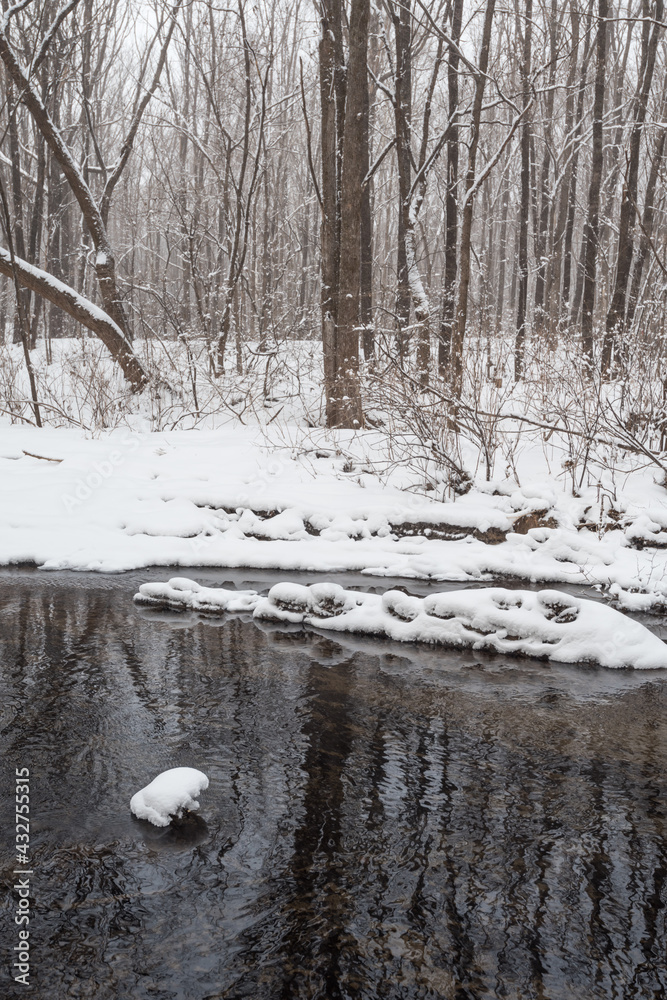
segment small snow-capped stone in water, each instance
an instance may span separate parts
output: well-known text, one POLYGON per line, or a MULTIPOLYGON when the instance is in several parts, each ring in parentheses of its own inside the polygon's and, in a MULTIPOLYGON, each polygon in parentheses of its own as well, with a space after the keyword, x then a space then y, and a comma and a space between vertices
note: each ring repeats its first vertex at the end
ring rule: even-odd
POLYGON ((167 827, 174 818, 181 818, 184 810, 195 811, 199 809, 199 802, 194 798, 209 786, 209 779, 202 771, 188 767, 177 767, 162 772, 149 784, 135 794, 130 801, 131 812, 138 818, 146 820, 159 827, 167 827))

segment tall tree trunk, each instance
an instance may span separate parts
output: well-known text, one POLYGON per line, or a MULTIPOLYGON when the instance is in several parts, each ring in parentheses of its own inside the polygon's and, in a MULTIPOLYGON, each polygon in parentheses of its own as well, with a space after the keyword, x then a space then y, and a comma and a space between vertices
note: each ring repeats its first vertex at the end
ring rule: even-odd
POLYGON ((416 364, 419 381, 424 386, 428 384, 431 363, 430 312, 430 304, 421 276, 417 258, 417 224, 426 193, 428 166, 427 162, 432 104, 438 77, 444 54, 444 43, 440 37, 431 74, 423 113, 422 134, 419 156, 416 166, 416 176, 410 192, 407 228, 405 236, 409 285, 416 322, 416 364))
POLYGON ((584 232, 582 251, 584 262, 584 269, 582 299, 582 347, 587 365, 592 367, 593 355, 593 318, 597 269, 600 197, 603 157, 603 120, 604 108, 608 13, 608 0, 598 0, 598 20, 596 50, 596 69, 592 131, 592 153, 591 174, 588 201, 588 212, 584 232))
POLYGON ((321 115, 321 186, 322 208, 321 237, 321 301, 323 360, 327 425, 334 426, 337 419, 334 391, 337 361, 337 316, 340 256, 339 128, 344 119, 344 108, 340 107, 344 97, 341 75, 343 57, 341 7, 340 0, 323 0, 321 7, 321 35, 319 45, 319 72, 321 115))
MULTIPOLYGON (((528 237, 531 185, 531 123, 526 112, 530 102, 530 83, 532 44, 532 0, 526 0, 522 59, 520 68, 523 108, 526 113, 521 130, 521 192, 519 230, 518 271, 519 285, 514 357, 514 374, 517 381, 523 376, 527 316, 528 275, 528 237)), ((517 16, 517 31, 519 25, 517 16)))
POLYGON ((411 155, 412 107, 412 23, 411 0, 401 0, 392 10, 395 39, 396 68, 394 109, 399 197, 397 250, 397 280, 396 313, 398 324, 398 344, 400 357, 405 358, 409 343, 409 327, 411 299, 407 239, 410 227, 411 155))
MULTIPOLYGON (((17 119, 19 103, 15 96, 11 79, 7 73, 6 87, 9 145, 11 164, 11 176, 13 219, 13 236, 16 255, 23 259, 27 258, 24 228, 24 211, 21 169, 21 157, 17 119)), ((30 289, 23 288, 16 292, 20 299, 20 308, 15 309, 13 342, 19 344, 28 335, 26 330, 22 330, 21 317, 28 317, 30 310, 30 289)))
MULTIPOLYGON (((633 321, 641 285, 645 264, 650 246, 649 240, 652 236, 655 213, 655 206, 657 183, 663 167, 667 137, 667 129, 660 128, 652 161, 646 188, 641 230, 634 265, 631 288, 628 300, 626 323, 627 329, 631 327, 633 321)), ((667 112, 667 87, 666 85, 662 106, 660 120, 664 121, 664 117, 667 112)))
MULTIPOLYGON (((32 263, 39 260, 41 239, 44 226, 44 195, 46 164, 46 150, 43 138, 40 133, 37 142, 37 175, 31 215, 28 249, 28 258, 32 263)), ((39 319, 42 301, 41 297, 35 296, 33 314, 30 318, 30 348, 34 349, 36 345, 39 319)))
MULTIPOLYGON (((548 272, 546 299, 549 304, 552 331, 560 320, 562 299, 560 294, 564 259, 564 241, 568 216, 569 201, 575 148, 570 151, 565 147, 566 164, 562 178, 553 232, 552 265, 548 272)), ((565 108, 565 136, 574 144, 575 114, 575 83, 577 74, 580 38, 580 14, 577 0, 570 0, 571 49, 569 58, 570 62, 566 86, 567 92, 565 108)))
MULTIPOLYGON (((591 49, 591 24, 593 17, 593 5, 596 0, 590 0, 588 16, 588 26, 584 46, 575 118, 575 130, 572 141, 573 145, 571 167, 567 192, 567 213, 563 244, 562 261, 563 280, 561 297, 562 315, 566 308, 570 308, 570 298, 572 271, 574 228, 577 198, 578 167, 583 126, 584 104, 589 56, 591 49)), ((571 309, 571 321, 574 326, 577 322, 580 296, 575 294, 571 309)), ((583 266, 580 271, 583 285, 583 266)))
MULTIPOLYGON (((621 52, 620 37, 621 24, 613 16, 614 11, 612 6, 607 39, 607 58, 608 68, 606 85, 607 101, 607 113, 605 123, 605 140, 601 197, 599 245, 607 250, 600 257, 597 277, 599 313, 606 314, 608 305, 608 294, 611 285, 610 274, 613 270, 611 249, 612 237, 617 231, 620 204, 616 207, 618 182, 626 157, 621 155, 624 149, 623 140, 628 122, 628 110, 633 104, 625 100, 624 87, 628 60, 631 52, 637 52, 634 34, 637 18, 630 15, 626 24, 626 39, 621 52)), ((642 31, 646 33, 647 27, 645 23, 642 31)))
POLYGON ((301 236, 301 253, 302 257, 301 266, 301 272, 299 284, 299 325, 303 331, 306 321, 308 291, 309 283, 309 270, 311 235, 311 205, 306 201, 301 236))
POLYGON ((365 176, 368 156, 364 148, 365 129, 364 122, 364 103, 367 98, 367 54, 370 6, 370 0, 352 0, 350 12, 349 45, 341 186, 341 224, 336 371, 333 392, 334 414, 333 426, 349 428, 361 428, 363 419, 358 375, 361 257, 361 211, 363 198, 362 183, 365 176))
POLYGON ((452 338, 452 363, 453 385, 455 394, 460 395, 462 387, 463 367, 463 346, 466 327, 471 264, 471 247, 474 195, 472 190, 475 182, 476 160, 479 143, 480 127, 483 99, 487 76, 493 19, 495 10, 495 0, 487 0, 473 102, 470 138, 460 245, 460 272, 456 319, 456 323, 452 338))
MULTIPOLYGON (((190 173, 188 162, 188 149, 190 141, 187 129, 183 128, 180 133, 178 164, 179 170, 177 196, 181 245, 179 256, 182 275, 181 279, 180 312, 181 323, 186 332, 191 329, 191 293, 193 282, 192 254, 187 251, 191 244, 188 220, 188 180, 190 173)), ((183 91, 181 115, 184 122, 194 121, 191 110, 191 87, 192 75, 190 70, 193 35, 193 4, 186 4, 183 37, 184 44, 183 65, 183 91)), ((212 47, 212 56, 215 51, 212 47)), ((212 46, 214 37, 212 34, 212 46)))
MULTIPOLYGON (((641 139, 655 66, 658 41, 664 9, 663 0, 656 0, 652 29, 644 32, 639 79, 634 102, 634 118, 630 135, 627 173, 623 189, 619 223, 616 279, 611 304, 607 314, 602 356, 602 367, 604 372, 609 372, 624 326, 627 288, 632 262, 634 241, 632 227, 635 217, 638 192, 638 177, 641 139)), ((646 20, 650 14, 649 3, 645 0, 644 13, 646 20)))
MULTIPOLYGON (((375 342, 373 324, 373 302, 372 293, 373 271, 373 238, 372 205, 373 198, 372 179, 363 186, 361 205, 361 262, 360 285, 360 322, 362 333, 363 353, 366 361, 371 361, 375 355, 375 342)), ((370 169, 370 142, 371 96, 369 90, 368 73, 362 89, 362 128, 363 132, 361 154, 363 159, 362 168, 364 178, 370 169)))
POLYGON ((504 306, 506 274, 506 265, 508 257, 507 242, 508 244, 507 225, 509 202, 509 184, 507 176, 503 176, 502 180, 501 197, 502 204, 500 225, 499 229, 498 258, 497 292, 495 318, 495 330, 498 334, 502 326, 504 306))
MULTIPOLYGON (((47 208, 49 235, 47 239, 47 270, 58 280, 67 281, 70 276, 64 272, 63 263, 68 258, 69 248, 67 244, 68 222, 68 212, 65 196, 65 185, 57 158, 49 151, 48 160, 49 167, 48 171, 49 177, 47 208)), ((64 312, 55 304, 50 302, 48 314, 48 339, 58 339, 64 336, 64 312)), ((60 90, 55 86, 52 96, 54 122, 59 128, 60 118, 60 90)))
POLYGON ((447 143, 447 179, 445 219, 444 278, 442 313, 438 349, 438 368, 440 376, 445 376, 450 366, 452 338, 455 319, 455 298, 457 267, 458 217, 458 200, 457 196, 459 149, 459 127, 455 116, 458 109, 459 97, 459 57, 458 44, 460 40, 462 26, 463 0, 454 0, 452 15, 451 37, 454 44, 449 47, 448 60, 448 105, 450 128, 447 143))
POLYGON ((557 50, 559 33, 557 0, 551 0, 549 23, 550 48, 549 53, 550 67, 545 105, 544 146, 540 178, 540 209, 538 230, 536 236, 536 254, 537 262, 535 290, 536 321, 542 328, 544 316, 548 249, 547 242, 551 204, 549 185, 549 178, 552 155, 551 147, 552 143, 555 88, 557 64, 557 50))

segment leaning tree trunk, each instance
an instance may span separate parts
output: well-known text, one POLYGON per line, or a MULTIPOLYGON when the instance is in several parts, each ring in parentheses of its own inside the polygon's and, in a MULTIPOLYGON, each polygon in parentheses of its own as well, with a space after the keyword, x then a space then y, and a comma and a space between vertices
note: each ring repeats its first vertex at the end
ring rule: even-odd
MULTIPOLYGON (((116 162, 106 179, 103 195, 98 205, 83 174, 43 101, 16 55, 9 41, 9 22, 6 17, 0 20, 0 57, 11 80, 52 154, 56 158, 64 176, 79 206, 87 230, 93 241, 95 252, 95 267, 102 300, 108 316, 121 332, 123 343, 109 348, 134 391, 142 389, 148 381, 146 373, 130 346, 129 328, 117 282, 115 262, 107 231, 108 215, 114 190, 120 179, 132 152, 134 142, 144 113, 158 85, 176 22, 175 14, 181 0, 176 0, 159 54, 152 80, 138 90, 131 123, 125 136, 116 162)), ((71 8, 65 7, 50 25, 45 41, 52 41, 56 29, 71 8)), ((31 65, 31 74, 35 73, 48 53, 48 44, 43 44, 31 65)), ((114 337, 110 343, 118 344, 114 337)))
POLYGON ((99 337, 112 355, 123 366, 123 370, 133 374, 137 381, 141 376, 141 369, 139 363, 122 331, 107 313, 81 295, 74 289, 54 277, 50 274, 16 256, 12 257, 9 251, 0 246, 0 274, 16 280, 21 287, 29 289, 55 305, 99 337))

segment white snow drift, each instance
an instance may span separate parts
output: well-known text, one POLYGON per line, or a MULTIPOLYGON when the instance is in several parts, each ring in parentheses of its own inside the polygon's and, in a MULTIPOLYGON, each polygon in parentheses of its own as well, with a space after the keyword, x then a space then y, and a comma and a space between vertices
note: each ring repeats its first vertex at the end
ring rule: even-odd
MULTIPOLYGON (((607 519, 605 493, 597 486, 582 488, 578 497, 545 471, 536 448, 527 448, 519 486, 512 481, 477 481, 468 494, 445 501, 415 495, 399 468, 382 482, 372 473, 375 454, 384 455, 387 443, 379 432, 335 432, 345 454, 338 454, 324 431, 312 430, 313 441, 299 437, 293 450, 280 443, 284 430, 234 424, 216 429, 138 433, 119 428, 92 439, 81 430, 8 426, 0 418, 0 565, 32 562, 43 568, 114 572, 151 566, 274 569, 287 575, 310 570, 326 578, 339 571, 363 572, 371 576, 487 584, 506 575, 549 586, 576 584, 601 587, 623 609, 648 610, 667 606, 667 493, 648 471, 631 475, 618 495, 616 520, 607 519)), ((289 434, 302 435, 291 423, 289 434)))
POLYGON ((167 827, 173 818, 181 818, 184 810, 195 811, 199 809, 199 802, 195 798, 209 786, 209 779, 202 771, 188 767, 177 767, 162 772, 149 784, 134 794, 130 802, 130 810, 137 818, 146 820, 158 827, 167 827))
POLYGON ((421 599, 393 589, 381 596, 345 590, 337 584, 323 583, 306 586, 288 583, 275 584, 264 598, 255 592, 207 588, 184 578, 175 578, 166 583, 145 583, 134 597, 138 603, 214 614, 235 611, 251 612, 256 619, 301 623, 322 629, 384 637, 403 642, 420 642, 460 648, 486 649, 504 653, 537 657, 567 663, 588 662, 611 668, 667 668, 667 646, 640 623, 607 606, 554 590, 534 592, 494 588, 472 589, 433 594, 421 599))

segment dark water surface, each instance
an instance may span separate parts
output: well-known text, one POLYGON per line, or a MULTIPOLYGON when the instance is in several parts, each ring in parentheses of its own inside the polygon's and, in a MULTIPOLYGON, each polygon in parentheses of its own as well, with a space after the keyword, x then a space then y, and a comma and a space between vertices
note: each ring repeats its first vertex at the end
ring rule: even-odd
POLYGON ((170 575, 163 570, 109 578, 10 572, 0 573, 0 786, 2 906, 0 996, 127 998, 382 1000, 521 998, 564 1000, 667 997, 665 905, 667 901, 667 678, 665 674, 604 671, 392 645, 261 626, 239 617, 210 622, 138 612, 130 601, 138 581, 170 575), (129 815, 129 797, 161 771, 180 764, 199 767, 212 779, 202 798, 201 823, 179 835, 136 820, 129 815), (14 925, 14 768, 31 771, 32 989, 13 985, 10 968, 17 929, 14 925))

